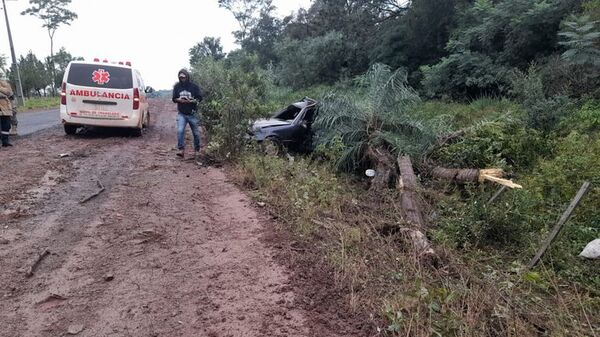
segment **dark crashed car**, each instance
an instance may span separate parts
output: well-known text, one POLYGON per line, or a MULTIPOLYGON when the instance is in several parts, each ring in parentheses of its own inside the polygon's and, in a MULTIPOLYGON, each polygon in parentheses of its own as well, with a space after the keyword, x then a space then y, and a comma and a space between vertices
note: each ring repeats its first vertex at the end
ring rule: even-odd
POLYGON ((317 101, 309 98, 305 98, 300 101, 292 104, 274 114, 271 118, 258 120, 253 123, 251 133, 254 137, 263 147, 268 154, 281 154, 286 150, 304 153, 312 151, 313 147, 312 142, 313 134, 312 127, 317 111, 317 101))

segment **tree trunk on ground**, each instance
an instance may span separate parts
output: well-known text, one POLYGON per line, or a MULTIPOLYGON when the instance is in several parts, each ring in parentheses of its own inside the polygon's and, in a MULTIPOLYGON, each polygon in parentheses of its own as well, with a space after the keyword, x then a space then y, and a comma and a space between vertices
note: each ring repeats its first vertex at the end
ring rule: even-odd
POLYGON ((445 180, 454 182, 459 183, 477 183, 479 180, 479 169, 457 169, 449 168, 435 167, 429 172, 433 177, 441 180, 445 180))
POLYGON ((384 189, 388 187, 390 182, 395 175, 395 170, 393 156, 392 158, 391 154, 384 150, 379 148, 368 147, 366 154, 368 158, 375 166, 376 174, 371 183, 370 190, 375 191, 379 191, 384 189))
POLYGON ((398 164, 401 182, 399 183, 402 192, 401 197, 401 206, 404 213, 405 220, 420 228, 424 229, 426 226, 422 216, 421 210, 418 201, 417 188, 418 190, 418 182, 414 173, 411 160, 408 156, 404 156, 398 158, 398 164))
POLYGON ((438 259, 425 234, 426 226, 419 203, 417 191, 418 189, 418 182, 413 170, 412 163, 409 156, 403 156, 398 158, 398 165, 400 172, 400 176, 397 185, 401 190, 401 205, 404 219, 412 227, 400 229, 411 243, 417 255, 422 259, 433 261, 438 259))
POLYGON ((457 169, 449 168, 435 167, 429 170, 431 175, 435 178, 461 184, 472 183, 482 183, 487 180, 511 188, 521 188, 523 187, 507 179, 503 179, 504 173, 503 169, 457 169))

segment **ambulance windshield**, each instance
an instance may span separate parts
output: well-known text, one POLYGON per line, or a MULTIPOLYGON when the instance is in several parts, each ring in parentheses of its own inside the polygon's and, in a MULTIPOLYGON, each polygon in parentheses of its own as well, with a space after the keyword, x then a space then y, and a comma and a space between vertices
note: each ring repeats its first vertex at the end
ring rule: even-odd
POLYGON ((132 71, 130 68, 116 67, 99 64, 85 64, 73 63, 70 68, 67 83, 79 86, 114 89, 129 89, 133 88, 132 71))

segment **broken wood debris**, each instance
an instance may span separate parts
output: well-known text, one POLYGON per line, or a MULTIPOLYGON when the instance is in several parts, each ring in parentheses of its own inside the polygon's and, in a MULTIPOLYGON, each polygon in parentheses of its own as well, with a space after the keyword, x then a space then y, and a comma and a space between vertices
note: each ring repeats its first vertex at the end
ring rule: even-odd
POLYGON ((488 181, 494 182, 512 189, 521 189, 524 188, 520 185, 515 183, 510 180, 502 178, 504 175, 504 171, 500 169, 484 169, 479 171, 479 182, 482 183, 487 180, 488 181))
POLYGON ((46 256, 50 254, 50 251, 46 249, 40 253, 36 259, 33 263, 28 269, 26 273, 26 276, 29 277, 33 276, 34 272, 36 268, 39 264, 46 256))
POLYGON ((99 190, 95 193, 81 200, 80 203, 81 204, 85 203, 94 198, 100 194, 105 190, 105 188, 99 180, 96 180, 99 190))
POLYGON ((522 188, 522 186, 515 183, 510 180, 503 178, 505 174, 503 170, 495 168, 491 169, 459 169, 451 168, 435 167, 430 171, 432 176, 439 179, 452 181, 458 183, 482 183, 486 181, 491 181, 510 188, 522 188))

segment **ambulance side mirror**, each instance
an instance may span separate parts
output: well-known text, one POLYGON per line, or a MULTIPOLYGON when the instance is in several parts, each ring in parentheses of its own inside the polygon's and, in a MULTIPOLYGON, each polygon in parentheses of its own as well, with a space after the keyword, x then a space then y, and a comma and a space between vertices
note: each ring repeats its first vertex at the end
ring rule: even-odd
POLYGON ((147 86, 144 91, 147 93, 153 93, 155 91, 151 86, 147 86))

